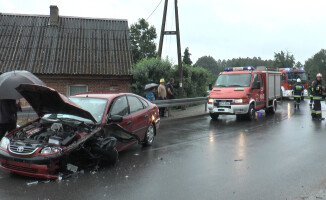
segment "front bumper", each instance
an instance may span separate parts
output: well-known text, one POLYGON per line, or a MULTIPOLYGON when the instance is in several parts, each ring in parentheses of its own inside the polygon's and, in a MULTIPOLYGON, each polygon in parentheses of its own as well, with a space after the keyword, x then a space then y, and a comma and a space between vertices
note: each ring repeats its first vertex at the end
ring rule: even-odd
POLYGON ((229 115, 240 114, 244 114, 248 113, 249 108, 249 104, 234 105, 226 106, 216 106, 213 104, 208 104, 208 109, 210 113, 221 114, 229 115))
POLYGON ((20 157, 14 156, 5 151, 1 150, 0 151, 0 167, 8 171, 26 176, 45 179, 57 179, 58 177, 55 173, 59 168, 60 167, 55 164, 59 161, 60 154, 49 156, 39 157, 20 157))
POLYGON ((26 176, 44 179, 57 179, 58 177, 57 175, 53 175, 49 173, 49 169, 48 165, 44 165, 32 164, 20 162, 9 160, 7 160, 0 158, 0 167, 8 171, 26 176))

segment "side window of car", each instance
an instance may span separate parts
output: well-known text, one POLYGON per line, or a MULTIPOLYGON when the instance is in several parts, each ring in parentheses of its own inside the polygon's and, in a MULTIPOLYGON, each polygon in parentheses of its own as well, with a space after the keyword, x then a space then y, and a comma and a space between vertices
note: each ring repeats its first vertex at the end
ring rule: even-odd
POLYGON ((142 103, 137 97, 133 96, 128 96, 128 100, 130 107, 130 113, 133 113, 143 109, 143 105, 142 103))
POLYGON ((129 114, 128 104, 126 96, 122 96, 122 97, 117 98, 114 102, 112 107, 111 110, 110 114, 112 115, 116 115, 125 116, 129 114))
POLYGON ((255 72, 253 79, 253 86, 256 86, 258 81, 258 76, 255 72))
POLYGON ((144 100, 141 98, 139 98, 140 100, 143 104, 144 108, 147 108, 148 107, 148 103, 144 100))
POLYGON ((260 86, 263 87, 264 85, 262 77, 262 74, 259 74, 259 76, 260 86))

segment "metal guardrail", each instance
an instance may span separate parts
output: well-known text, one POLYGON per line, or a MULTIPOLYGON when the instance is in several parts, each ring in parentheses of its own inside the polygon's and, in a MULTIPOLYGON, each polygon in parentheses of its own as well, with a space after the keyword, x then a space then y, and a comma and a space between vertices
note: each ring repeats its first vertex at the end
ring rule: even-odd
MULTIPOLYGON (((156 100, 152 102, 152 103, 156 104, 159 108, 166 107, 168 108, 168 117, 169 117, 171 113, 171 109, 170 108, 179 106, 183 106, 197 104, 205 104, 205 111, 207 111, 207 105, 208 97, 199 97, 195 98, 186 98, 178 99, 160 100, 156 100)), ((37 117, 37 116, 33 109, 29 105, 28 107, 24 107, 22 108, 22 112, 18 112, 18 117, 37 117)))
POLYGON ((171 112, 171 107, 183 106, 195 104, 204 104, 205 102, 205 111, 207 111, 207 105, 208 97, 198 97, 196 98, 186 98, 178 99, 160 100, 156 100, 151 102, 155 104, 160 108, 165 107, 169 108, 168 109, 168 117, 170 116, 171 112))

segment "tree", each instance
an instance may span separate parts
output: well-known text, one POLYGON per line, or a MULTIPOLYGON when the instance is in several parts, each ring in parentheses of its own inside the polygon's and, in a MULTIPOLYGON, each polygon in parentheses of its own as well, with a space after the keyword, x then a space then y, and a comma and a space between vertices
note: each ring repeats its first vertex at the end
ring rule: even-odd
POLYGON ((143 19, 139 19, 137 23, 131 25, 130 28, 130 36, 131 46, 133 58, 134 63, 136 63, 142 59, 144 58, 148 58, 155 57, 156 55, 156 43, 153 41, 157 38, 156 30, 154 26, 149 26, 149 24, 146 20, 142 18, 143 19))
POLYGON ((184 63, 188 65, 192 65, 192 62, 190 58, 191 54, 189 52, 189 48, 187 47, 184 52, 183 60, 183 64, 184 63))
POLYGON ((205 69, 206 69, 213 74, 214 74, 218 75, 219 73, 222 69, 219 69, 218 67, 218 63, 213 57, 209 56, 203 56, 199 58, 195 64, 195 66, 199 66, 204 68, 205 69))
POLYGON ((303 65, 299 60, 295 65, 296 68, 300 68, 304 66, 303 65))
POLYGON ((310 78, 314 79, 316 74, 319 73, 323 73, 321 74, 326 75, 326 51, 325 49, 321 49, 320 51, 306 61, 305 62, 305 70, 310 74, 310 78))
POLYGON ((143 59, 136 64, 132 69, 131 72, 133 76, 133 82, 131 86, 131 90, 135 93, 140 95, 143 96, 144 92, 144 86, 149 83, 159 83, 159 82, 161 78, 165 78, 167 80, 170 76, 170 72, 172 64, 167 60, 168 59, 164 60, 158 57, 156 58, 143 59))
POLYGON ((295 59, 293 55, 294 54, 289 54, 289 52, 286 52, 286 55, 285 52, 281 51, 280 53, 274 53, 274 60, 273 67, 280 68, 291 68, 293 67, 295 63, 295 59))

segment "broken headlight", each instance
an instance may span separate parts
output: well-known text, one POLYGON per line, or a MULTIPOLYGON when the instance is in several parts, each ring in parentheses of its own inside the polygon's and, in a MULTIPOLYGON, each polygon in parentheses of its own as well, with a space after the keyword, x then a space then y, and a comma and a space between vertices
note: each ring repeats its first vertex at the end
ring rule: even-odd
POLYGON ((40 153, 43 154, 57 153, 62 151, 63 150, 59 147, 52 147, 46 146, 48 147, 44 147, 41 151, 40 153))
POLYGON ((6 137, 4 137, 1 139, 0 146, 2 149, 7 149, 8 146, 10 142, 8 138, 6 137))

